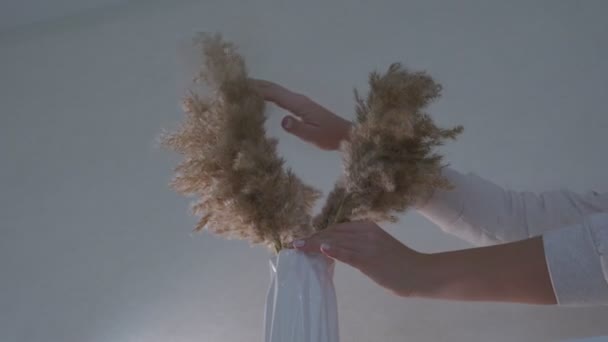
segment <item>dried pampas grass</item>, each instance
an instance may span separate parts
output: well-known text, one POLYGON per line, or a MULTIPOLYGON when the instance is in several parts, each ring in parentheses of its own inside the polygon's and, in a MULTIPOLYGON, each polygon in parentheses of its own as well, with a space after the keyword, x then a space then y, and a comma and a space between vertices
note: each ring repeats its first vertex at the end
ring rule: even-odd
POLYGON ((395 214, 404 211, 418 200, 430 195, 434 189, 450 187, 441 174, 441 157, 433 151, 447 139, 454 139, 462 130, 461 126, 451 129, 439 129, 423 110, 433 100, 439 96, 441 88, 425 73, 413 73, 394 63, 385 74, 371 73, 370 78, 370 92, 365 100, 355 92, 357 103, 357 119, 351 131, 350 139, 341 145, 344 173, 329 196, 322 212, 312 219, 311 210, 321 193, 305 184, 289 169, 284 167, 284 160, 277 155, 276 140, 265 137, 264 101, 248 78, 245 63, 233 45, 222 40, 221 36, 201 34, 195 40, 195 46, 199 48, 204 59, 204 67, 194 78, 195 83, 205 83, 214 90, 210 97, 203 99, 200 94, 191 91, 183 101, 186 120, 178 130, 163 137, 164 145, 181 154, 184 159, 177 167, 172 186, 179 193, 197 196, 192 212, 201 217, 195 230, 205 229, 224 236, 245 239, 255 244, 262 243, 278 251, 295 238, 305 237, 334 223, 363 219, 378 221, 396 221, 395 214))
POLYGON ((165 145, 183 155, 184 159, 177 168, 172 187, 180 193, 198 196, 193 206, 193 213, 202 217, 196 226, 196 230, 207 229, 223 236, 245 239, 253 243, 263 243, 279 251, 283 243, 310 233, 310 210, 321 193, 303 183, 291 170, 284 167, 284 160, 277 155, 276 149, 277 141, 266 137, 264 125, 266 118, 264 112, 265 103, 248 79, 244 61, 237 53, 233 45, 223 41, 220 36, 201 35, 196 38, 195 45, 200 49, 206 65, 195 78, 195 82, 205 82, 216 91, 209 99, 200 98, 199 94, 191 93, 184 98, 183 108, 188 117, 179 130, 164 137, 163 141, 165 145))
POLYGON ((369 80, 370 88, 368 96, 363 100, 355 89, 357 119, 350 132, 350 139, 341 143, 344 174, 331 193, 324 209, 314 220, 315 230, 321 230, 334 223, 356 220, 384 221, 397 222, 396 214, 404 211, 422 199, 430 197, 434 189, 451 187, 446 179, 441 175, 442 157, 434 151, 435 147, 442 145, 446 139, 455 139, 463 130, 462 125, 451 129, 442 129, 436 126, 424 109, 431 102, 440 96, 441 86, 424 72, 410 72, 397 63, 390 66, 387 72, 381 75, 376 72, 371 73, 369 80))

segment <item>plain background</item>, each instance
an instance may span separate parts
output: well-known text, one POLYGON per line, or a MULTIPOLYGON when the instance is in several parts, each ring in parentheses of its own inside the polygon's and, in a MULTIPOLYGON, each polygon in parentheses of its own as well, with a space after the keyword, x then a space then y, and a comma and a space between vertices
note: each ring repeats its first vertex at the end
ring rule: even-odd
MULTIPOLYGON (((178 157, 159 148, 155 142, 162 129, 173 129, 182 118, 178 103, 189 69, 177 46, 197 31, 218 31, 239 45, 253 76, 277 81, 308 95, 345 117, 353 118, 353 86, 365 91, 368 72, 399 60, 414 69, 426 69, 445 86, 444 96, 429 109, 441 125, 464 124, 465 132, 459 140, 441 150, 455 169, 480 175, 511 189, 537 191, 566 187, 578 191, 608 191, 606 145, 608 78, 608 2, 598 1, 243 1, 230 0, 188 1, 75 1, 11 0, 0 5, 0 342, 261 341, 264 299, 268 283, 268 252, 239 241, 225 241, 206 234, 191 234, 195 218, 188 213, 189 200, 171 192, 166 186, 178 157)), ((342 341, 539 341, 608 335, 608 308, 559 308, 501 304, 462 303, 392 297, 350 267, 339 265, 336 274, 342 341)), ((269 107, 268 133, 280 139, 280 151, 301 177, 327 193, 340 169, 338 154, 319 151, 280 131, 281 110, 269 107)), ((469 247, 411 211, 397 225, 383 226, 412 247, 427 252, 469 247)))

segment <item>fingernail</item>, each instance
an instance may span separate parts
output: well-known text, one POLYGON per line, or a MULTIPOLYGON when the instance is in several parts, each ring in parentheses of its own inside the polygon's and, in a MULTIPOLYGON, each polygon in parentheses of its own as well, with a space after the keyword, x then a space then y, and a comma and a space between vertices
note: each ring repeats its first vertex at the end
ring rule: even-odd
POLYGON ((293 242, 293 246, 297 248, 302 247, 305 245, 305 241, 303 240, 297 240, 293 242))
POLYGON ((282 124, 284 128, 288 129, 292 127, 292 119, 288 117, 285 117, 283 120, 282 124))
POLYGON ((330 245, 327 243, 322 243, 320 247, 322 251, 326 251, 330 250, 330 245))

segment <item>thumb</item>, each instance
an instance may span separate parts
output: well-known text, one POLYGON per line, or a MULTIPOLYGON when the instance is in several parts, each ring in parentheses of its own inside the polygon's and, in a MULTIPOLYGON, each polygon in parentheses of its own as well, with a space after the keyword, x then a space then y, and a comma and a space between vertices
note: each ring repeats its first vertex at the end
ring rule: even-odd
POLYGON ((298 137, 307 142, 316 143, 320 139, 318 129, 311 125, 301 121, 289 115, 284 117, 281 123, 282 127, 288 132, 298 137))

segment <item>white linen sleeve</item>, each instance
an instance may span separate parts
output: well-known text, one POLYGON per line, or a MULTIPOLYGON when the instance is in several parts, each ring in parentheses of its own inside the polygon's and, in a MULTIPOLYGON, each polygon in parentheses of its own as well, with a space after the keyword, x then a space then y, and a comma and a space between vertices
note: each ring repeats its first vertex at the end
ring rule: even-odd
POLYGON ((547 265, 556 298, 559 305, 575 306, 588 305, 608 305, 608 213, 600 213, 585 218, 581 223, 564 228, 550 231, 543 235, 543 240, 547 265))
POLYGON ((453 190, 437 190, 430 199, 416 206, 417 211, 446 232, 459 237, 475 245, 489 245, 514 241, 540 235, 547 231, 580 223, 586 216, 602 212, 608 212, 608 193, 601 194, 594 192, 580 194, 565 189, 538 193, 506 190, 498 185, 472 173, 466 175, 445 167, 442 174, 455 186, 453 190))

